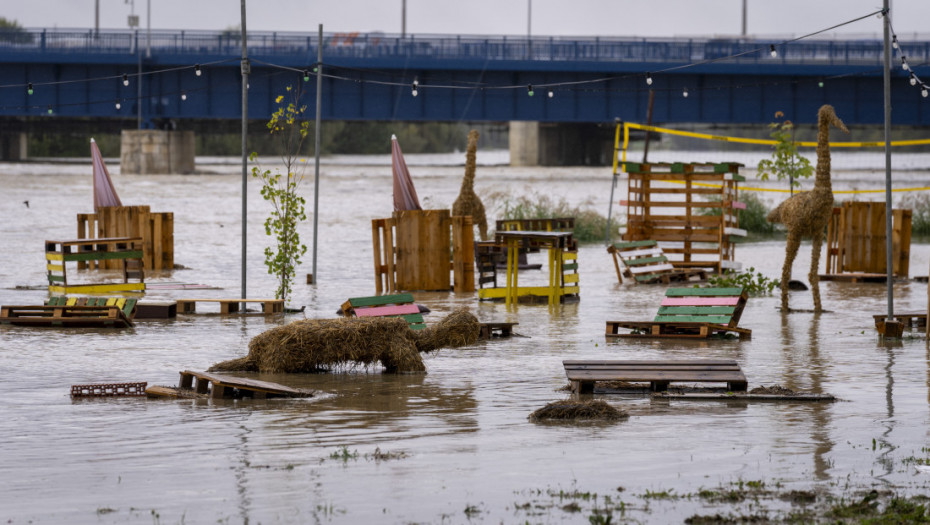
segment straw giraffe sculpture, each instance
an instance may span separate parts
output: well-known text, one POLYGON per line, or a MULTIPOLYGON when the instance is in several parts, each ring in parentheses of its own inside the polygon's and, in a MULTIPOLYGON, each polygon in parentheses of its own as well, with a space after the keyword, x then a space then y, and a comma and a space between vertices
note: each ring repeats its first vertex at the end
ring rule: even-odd
POLYGON ((787 246, 781 281, 781 307, 783 312, 788 312, 788 285, 790 280, 792 266, 803 237, 810 237, 812 241, 812 253, 809 279, 814 301, 814 312, 823 312, 820 295, 818 270, 821 247, 825 228, 831 215, 834 202, 831 184, 831 162, 829 144, 829 128, 831 124, 847 133, 848 129, 836 115, 832 105, 823 105, 818 112, 817 162, 814 188, 810 191, 799 193, 785 201, 769 213, 767 217, 768 222, 783 223, 787 228, 787 246))
POLYGON ((485 209, 480 199, 474 191, 474 182, 476 167, 476 151, 479 134, 478 130, 471 130, 468 135, 468 141, 466 157, 465 173, 459 194, 452 207, 452 216, 463 216, 470 215, 477 226, 482 240, 487 240, 487 221, 485 209))

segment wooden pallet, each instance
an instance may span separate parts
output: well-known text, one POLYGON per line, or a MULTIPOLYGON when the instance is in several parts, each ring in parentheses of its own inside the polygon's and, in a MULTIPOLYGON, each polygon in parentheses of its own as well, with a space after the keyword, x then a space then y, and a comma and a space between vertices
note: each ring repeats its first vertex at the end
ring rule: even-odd
POLYGON ((707 271, 699 268, 691 269, 683 268, 677 269, 670 263, 663 250, 654 239, 638 241, 615 243, 607 247, 607 251, 612 254, 619 283, 623 284, 623 275, 632 278, 634 283, 643 284, 669 284, 673 282, 685 282, 693 280, 702 281, 707 280, 707 271))
MULTIPOLYGON (((901 322, 906 329, 922 328, 926 328, 928 316, 927 312, 912 312, 910 313, 894 313, 894 319, 901 322)), ((877 330, 883 322, 885 322, 887 318, 887 314, 877 314, 873 316, 877 330)))
POLYGON ((751 330, 737 326, 748 297, 742 288, 669 288, 656 316, 652 321, 606 321, 606 335, 607 339, 624 337, 647 338, 707 338, 713 335, 731 332, 737 333, 742 340, 751 338, 751 330), (633 330, 629 333, 620 333, 621 328, 633 330))
POLYGON ((484 322, 480 324, 479 339, 490 339, 495 336, 502 337, 510 337, 512 334, 512 326, 519 324, 515 322, 484 322))
POLYGON ((127 383, 84 384, 71 385, 71 397, 103 397, 126 396, 145 396, 147 382, 131 382, 127 383))
POLYGON ((604 360, 564 360, 563 365, 573 393, 580 394, 593 394, 595 383, 599 381, 621 381, 633 383, 649 383, 651 391, 667 391, 670 383, 675 382, 704 383, 726 383, 729 390, 736 391, 747 391, 747 380, 735 360, 684 360, 662 361, 604 360))
POLYGON ((284 312, 284 303, 283 299, 177 299, 177 313, 182 314, 192 314, 197 313, 196 308, 196 303, 219 303, 220 307, 220 314, 224 315, 235 314, 245 314, 249 312, 239 312, 240 303, 247 303, 260 304, 262 308, 260 314, 269 315, 280 314, 284 312))
POLYGON ((114 305, 108 306, 60 306, 27 305, 23 306, 0 306, 0 324, 42 327, 94 327, 121 328, 132 327, 132 322, 119 307, 114 305))
POLYGON ((345 317, 400 317, 407 321, 411 329, 418 330, 427 327, 418 306, 414 302, 414 298, 410 293, 388 295, 350 298, 340 306, 345 317))
POLYGON ((49 306, 115 306, 121 309, 127 318, 133 320, 137 312, 137 299, 130 297, 80 297, 52 296, 45 304, 49 306))
POLYGON ((179 390, 192 390, 198 394, 207 394, 212 398, 226 398, 249 397, 261 399, 280 397, 312 397, 315 393, 309 390, 297 389, 270 382, 231 376, 185 370, 180 373, 179 390))

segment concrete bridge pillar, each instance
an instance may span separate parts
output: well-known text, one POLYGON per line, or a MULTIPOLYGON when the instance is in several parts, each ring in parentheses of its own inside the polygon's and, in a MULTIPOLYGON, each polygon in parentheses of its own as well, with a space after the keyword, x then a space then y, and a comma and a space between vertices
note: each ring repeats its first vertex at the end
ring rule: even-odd
POLYGON ((614 130, 611 126, 583 123, 544 123, 528 121, 511 121, 509 132, 509 147, 512 166, 572 166, 585 165, 600 166, 612 164, 614 130))
POLYGON ((0 134, 0 160, 7 161, 21 161, 26 159, 28 154, 27 146, 28 142, 28 135, 24 132, 10 132, 0 134))
POLYGON ((182 174, 193 173, 195 168, 194 156, 195 146, 194 131, 144 130, 123 130, 121 134, 121 148, 120 165, 122 174, 182 174))

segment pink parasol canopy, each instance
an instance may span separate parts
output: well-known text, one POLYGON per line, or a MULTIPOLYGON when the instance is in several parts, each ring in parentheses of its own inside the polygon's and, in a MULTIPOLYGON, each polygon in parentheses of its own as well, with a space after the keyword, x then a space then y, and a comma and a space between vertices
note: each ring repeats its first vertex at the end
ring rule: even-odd
POLYGON ((94 208, 117 206, 122 206, 120 199, 116 193, 106 166, 103 161, 100 151, 94 139, 91 137, 91 148, 93 167, 93 178, 94 208))
POLYGON ((394 211, 411 210, 422 210, 420 204, 400 147, 396 137, 396 135, 392 135, 392 159, 394 211))

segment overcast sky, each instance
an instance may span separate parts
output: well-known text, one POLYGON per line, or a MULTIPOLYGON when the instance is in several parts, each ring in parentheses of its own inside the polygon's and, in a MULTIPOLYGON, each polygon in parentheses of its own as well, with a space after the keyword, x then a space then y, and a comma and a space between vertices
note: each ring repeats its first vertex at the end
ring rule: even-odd
MULTIPOLYGON (((529 17, 532 35, 603 36, 729 36, 741 34, 743 0, 406 0, 406 30, 408 34, 527 35, 529 17)), ((145 12, 151 2, 151 29, 225 29, 240 22, 240 0, 129 0, 24 0, 4 0, 0 16, 17 21, 24 27, 93 28, 95 1, 100 3, 100 28, 126 28, 131 8, 141 17, 141 28, 146 27, 145 12)), ((291 31, 316 32, 318 24, 323 23, 325 32, 368 32, 401 33, 401 0, 247 0, 247 28, 251 31, 291 31)), ((753 35, 797 36, 829 27, 880 9, 882 0, 746 0, 748 34, 753 35)), ((930 33, 930 0, 891 0, 895 32, 904 40, 918 32, 930 33)), ((875 16, 829 33, 847 36, 881 37, 881 22, 875 16)))

